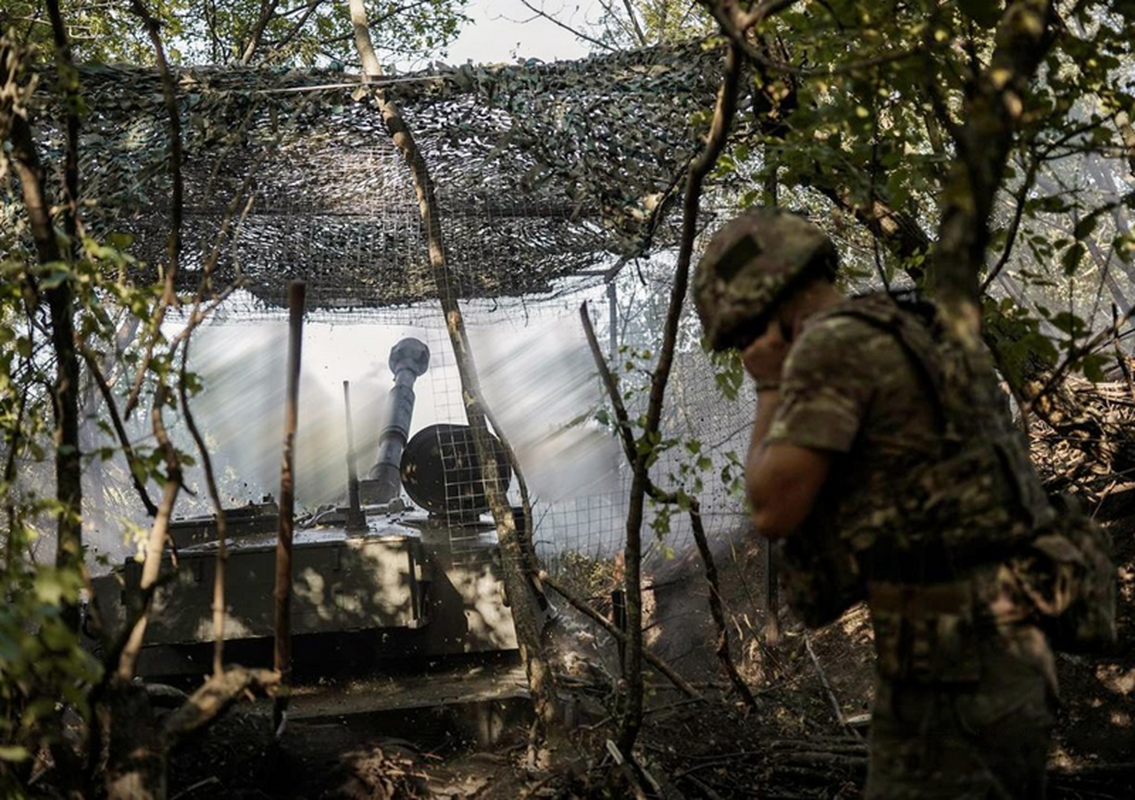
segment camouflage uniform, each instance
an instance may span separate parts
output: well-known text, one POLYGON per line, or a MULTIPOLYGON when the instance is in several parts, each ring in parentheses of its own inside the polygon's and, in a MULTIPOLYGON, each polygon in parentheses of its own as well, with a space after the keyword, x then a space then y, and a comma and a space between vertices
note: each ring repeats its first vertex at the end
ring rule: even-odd
MULTIPOLYGON (((988 488, 984 466, 964 463, 953 477, 925 471, 941 454, 941 429, 928 388, 895 336, 836 307, 810 318, 784 363, 778 408, 765 442, 783 442, 836 454, 830 475, 805 526, 790 538, 811 536, 816 530, 834 530, 857 555, 854 567, 866 585, 875 633, 877 672, 867 792, 869 798, 1041 797, 1056 689, 1052 653, 1043 633, 1032 623, 1031 608, 998 558, 970 558, 963 563, 953 542, 974 540, 974 527, 995 532, 991 539, 1015 525, 1000 502, 954 504, 936 517, 926 509, 940 506, 926 482, 965 481, 988 488)), ((956 487, 944 493, 956 499, 956 487)))

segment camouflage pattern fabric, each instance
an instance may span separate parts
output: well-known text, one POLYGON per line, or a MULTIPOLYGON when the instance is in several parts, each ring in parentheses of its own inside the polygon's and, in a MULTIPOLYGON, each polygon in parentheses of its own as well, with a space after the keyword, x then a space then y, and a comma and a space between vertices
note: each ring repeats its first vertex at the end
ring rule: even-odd
POLYGON ((803 528, 783 543, 782 583, 788 603, 810 628, 832 621, 853 604, 865 598, 865 581, 854 554, 873 545, 872 520, 876 515, 894 518, 893 510, 906 501, 898 478, 932 459, 939 449, 935 414, 922 393, 917 374, 893 336, 857 318, 833 315, 810 322, 792 347, 782 373, 778 411, 765 442, 784 441, 837 454, 828 482, 803 528))
MULTIPOLYGON (((766 440, 832 452, 831 473, 804 527, 786 541, 783 580, 788 598, 813 602, 818 576, 840 569, 834 560, 818 572, 817 552, 843 552, 845 601, 854 600, 854 589, 867 594, 875 633, 878 687, 873 715, 868 798, 1040 797, 1056 684, 1051 650, 1043 633, 1034 624, 1034 610, 1006 563, 1008 547, 1029 538, 1044 495, 1006 416, 998 413, 997 388, 984 364, 945 357, 940 375, 926 376, 894 330, 859 312, 872 299, 851 301, 810 318, 785 361, 777 410, 766 440), (958 419, 959 407, 968 404, 968 418, 958 419), (949 395, 962 385, 965 397, 949 395)), ((835 605, 807 610, 814 617, 829 617, 843 609, 835 605)))
POLYGON ((827 255, 834 266, 837 259, 834 245, 822 231, 798 215, 776 209, 760 209, 748 212, 731 221, 713 236, 695 271, 692 283, 694 302, 711 349, 720 350, 745 346, 761 332, 773 307, 800 276, 806 265, 819 255, 827 255))
POLYGON ((1082 510, 1075 498, 1061 497, 1056 500, 1060 511, 1052 525, 1042 528, 1029 548, 1013 558, 1010 565, 1021 589, 1041 615, 1042 624, 1055 649, 1067 652, 1089 652, 1106 650, 1117 642, 1117 615, 1118 572, 1112 555, 1113 547, 1109 533, 1082 510))
POLYGON ((1037 628, 1012 626, 978 640, 974 655, 982 671, 973 684, 932 684, 877 679, 872 723, 866 796, 870 800, 938 800, 1005 798, 1036 800, 1044 797, 1044 776, 1054 715, 1055 698, 1050 677, 1052 668, 1051 651, 1037 628))

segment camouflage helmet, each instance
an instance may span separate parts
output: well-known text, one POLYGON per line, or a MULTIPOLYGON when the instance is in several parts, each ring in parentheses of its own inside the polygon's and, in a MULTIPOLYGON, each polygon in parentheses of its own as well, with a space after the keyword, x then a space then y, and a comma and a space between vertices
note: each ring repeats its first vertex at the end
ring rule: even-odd
POLYGON ((745 347, 764 330, 775 307, 808 273, 808 266, 818 260, 828 263, 833 271, 837 262, 837 253, 830 239, 818 228, 799 215, 778 209, 759 209, 745 213, 726 224, 712 237, 696 270, 693 280, 694 302, 710 347, 714 350, 745 347))

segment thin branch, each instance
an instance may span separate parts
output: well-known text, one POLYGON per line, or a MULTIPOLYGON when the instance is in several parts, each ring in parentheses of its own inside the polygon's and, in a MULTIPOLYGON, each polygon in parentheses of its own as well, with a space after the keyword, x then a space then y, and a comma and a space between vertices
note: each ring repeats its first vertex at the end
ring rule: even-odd
POLYGON ((709 607, 718 629, 718 637, 716 653, 733 687, 749 710, 756 709, 757 703, 749 687, 739 673, 731 657, 727 624, 722 602, 719 579, 715 560, 708 544, 708 539, 702 522, 700 502, 695 498, 690 498, 689 517, 694 538, 705 567, 705 578, 710 587, 709 607))
MULTIPOLYGON (((714 113, 704 149, 690 165, 683 205, 681 240, 658 361, 653 373, 643 434, 647 441, 658 435, 666 389, 673 360, 679 321, 686 296, 702 186, 724 147, 734 118, 741 71, 741 52, 732 42, 727 50, 723 79, 718 91, 714 113)), ((636 454, 626 522, 628 626, 631 633, 623 672, 630 688, 620 728, 619 743, 624 751, 631 750, 641 724, 642 705, 641 682, 637 680, 642 654, 641 549, 641 529, 643 521, 643 506, 649 483, 648 460, 650 453, 648 449, 636 454)))
POLYGON ((621 397, 616 377, 612 373, 604 357, 588 313, 588 305, 585 300, 580 307, 580 315, 588 345, 614 411, 619 436, 626 457, 632 466, 637 457, 636 443, 627 411, 621 397))
POLYGON ((178 388, 182 411, 187 427, 197 447, 202 463, 209 496, 213 506, 216 529, 217 550, 215 562, 213 605, 214 663, 214 676, 220 676, 223 672, 226 567, 228 558, 226 512, 220 499, 209 449, 197 426, 188 401, 186 385, 189 345, 188 338, 182 351, 178 388))
POLYGON ((564 23, 552 15, 539 8, 535 7, 529 0, 521 0, 522 4, 531 11, 538 17, 546 20, 577 37, 593 45, 609 52, 616 52, 617 48, 608 43, 602 41, 586 34, 564 23))
POLYGON ((806 630, 803 635, 806 650, 830 703, 837 721, 841 728, 855 736, 858 740, 862 740, 862 735, 854 728, 849 725, 844 715, 840 704, 832 688, 820 661, 813 648, 809 634, 806 630))
POLYGON ((1043 385, 1029 401, 1027 405, 1030 411, 1035 408, 1039 402, 1059 385, 1071 368, 1087 355, 1092 353, 1107 345, 1110 340, 1121 335, 1119 332, 1135 314, 1135 307, 1128 310, 1111 325, 1093 337, 1086 343, 1078 347, 1071 347, 1067 355, 1051 374, 1043 385))
POLYGON ((166 473, 163 495, 149 533, 139 586, 142 604, 137 618, 127 635, 114 672, 118 679, 128 681, 133 678, 142 646, 160 575, 161 562, 164 554, 169 522, 182 484, 181 466, 164 424, 163 411, 167 395, 165 386, 159 383, 151 413, 155 438, 164 456, 166 473))
POLYGON ((981 285, 978 296, 984 296, 993 282, 997 278, 1008 262, 1017 239, 1028 195, 1034 185, 1041 162, 1035 158, 1031 163, 1021 184, 1014 196, 1015 204, 1014 215, 1008 228, 1006 242, 998 261, 981 285))
MULTIPOLYGON (((688 509, 692 531, 705 567, 705 577, 710 586, 709 607, 718 630, 718 643, 716 652, 731 683, 748 708, 752 709, 757 705, 751 691, 738 672, 730 654, 727 624, 722 605, 716 566, 702 522, 700 504, 696 497, 688 497, 688 509)), ((638 456, 638 447, 633 434, 626 409, 619 392, 617 380, 610 370, 603 355, 588 314, 587 305, 585 301, 581 306, 580 311, 586 339, 614 410, 625 454, 631 466, 635 466, 638 456)), ((656 501, 673 505, 681 503, 678 494, 664 492, 657 487, 647 474, 646 479, 648 495, 656 501)))
POLYGON ((176 95, 176 86, 167 62, 157 20, 150 14, 142 0, 131 0, 132 11, 141 19, 153 46, 161 80, 164 101, 168 116, 170 143, 170 167, 172 186, 170 209, 170 231, 167 241, 168 262, 165 268, 162 297, 151 318, 149 340, 134 383, 123 410, 124 416, 129 417, 137 404, 167 310, 178 303, 175 291, 175 284, 182 244, 181 231, 183 216, 184 188, 181 166, 183 161, 181 127, 176 95))
POLYGON ((156 517, 158 510, 139 475, 141 470, 141 463, 126 431, 111 388, 102 371, 95 355, 88 347, 82 346, 79 351, 87 365, 89 371, 103 398, 108 410, 114 430, 127 462, 133 485, 150 518, 156 517))
POLYGON ((630 0, 623 0, 624 7, 631 22, 639 46, 644 47, 648 45, 648 40, 641 26, 634 8, 630 0))
POLYGON ((311 0, 306 7, 300 6, 281 15, 282 18, 286 18, 297 12, 302 11, 303 15, 293 26, 289 32, 280 40, 272 43, 272 49, 277 50, 282 49, 291 43, 298 35, 312 15, 325 0, 311 0))
MULTIPOLYGON (((560 595, 575 608, 602 627, 617 640, 624 644, 628 641, 629 636, 575 595, 575 594, 542 570, 538 576, 542 583, 560 595)), ((668 679, 680 690, 692 699, 701 700, 703 696, 696 689, 664 661, 644 647, 643 659, 668 679)))

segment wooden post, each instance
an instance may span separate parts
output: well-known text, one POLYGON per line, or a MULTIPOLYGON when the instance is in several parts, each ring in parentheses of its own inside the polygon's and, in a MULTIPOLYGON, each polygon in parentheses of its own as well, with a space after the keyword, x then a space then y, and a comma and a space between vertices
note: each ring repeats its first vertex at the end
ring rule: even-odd
POLYGON ((294 523, 294 443, 298 420, 298 402, 304 307, 306 285, 301 281, 293 281, 289 287, 289 346, 285 408, 284 443, 282 462, 279 507, 278 539, 276 552, 274 669, 280 676, 280 684, 274 707, 273 728, 277 736, 282 733, 285 723, 291 677, 291 652, 290 609, 292 574, 291 564, 294 523))
MULTIPOLYGON (((626 593, 622 587, 614 589, 611 593, 612 609, 612 624, 623 633, 627 633, 626 593)), ((620 671, 625 670, 626 652, 625 640, 621 639, 617 643, 617 649, 620 667, 620 671)))

